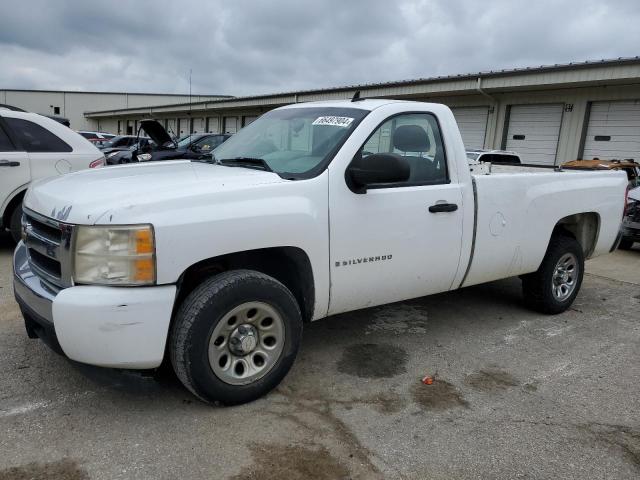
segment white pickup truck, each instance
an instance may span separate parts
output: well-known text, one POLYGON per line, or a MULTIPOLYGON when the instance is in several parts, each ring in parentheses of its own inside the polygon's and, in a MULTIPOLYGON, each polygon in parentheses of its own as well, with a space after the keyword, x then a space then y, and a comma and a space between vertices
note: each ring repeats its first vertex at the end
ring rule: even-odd
POLYGON ((586 258, 608 253, 616 247, 625 202, 626 176, 621 172, 577 172, 502 166, 503 173, 471 175, 459 130, 450 109, 438 104, 384 100, 366 100, 296 104, 270 111, 217 148, 211 161, 168 161, 75 173, 33 184, 24 200, 23 239, 13 257, 15 294, 31 337, 39 336, 73 360, 100 366, 151 370, 169 358, 182 383, 202 400, 230 404, 252 401, 277 385, 291 368, 299 346, 304 323, 338 313, 442 292, 513 276, 521 276, 525 301, 530 307, 549 314, 565 311, 579 292, 586 258))

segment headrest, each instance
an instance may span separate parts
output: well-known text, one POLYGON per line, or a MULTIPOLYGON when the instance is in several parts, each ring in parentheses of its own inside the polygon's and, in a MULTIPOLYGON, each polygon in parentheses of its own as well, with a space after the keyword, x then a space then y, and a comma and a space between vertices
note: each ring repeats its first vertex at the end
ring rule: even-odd
POLYGON ((404 152, 426 152, 430 150, 430 142, 426 131, 421 126, 415 125, 401 125, 394 130, 393 141, 394 148, 404 152))

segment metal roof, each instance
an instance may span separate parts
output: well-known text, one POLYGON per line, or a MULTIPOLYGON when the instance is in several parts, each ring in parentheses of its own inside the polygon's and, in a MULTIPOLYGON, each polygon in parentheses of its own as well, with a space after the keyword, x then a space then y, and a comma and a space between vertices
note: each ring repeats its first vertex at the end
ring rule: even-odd
MULTIPOLYGON (((174 96, 189 97, 189 94, 175 93, 163 93, 133 92, 91 91, 67 90, 30 89, 0 88, 0 91, 13 92, 51 93, 76 94, 94 94, 117 95, 133 95, 156 96, 174 96)), ((197 94, 193 93, 191 97, 207 97, 230 98, 234 97, 230 95, 212 94, 197 94)))
POLYGON ((231 97, 222 99, 185 103, 158 105, 151 107, 135 107, 85 112, 85 115, 133 111, 146 108, 193 107, 211 105, 222 105, 226 103, 247 101, 279 97, 333 93, 349 91, 386 88, 430 84, 451 81, 458 81, 495 78, 510 76, 525 75, 535 73, 560 72, 571 70, 587 69, 592 67, 609 66, 640 65, 640 56, 622 57, 614 59, 606 59, 536 66, 507 69, 482 71, 469 73, 418 78, 374 83, 356 84, 344 86, 279 92, 245 96, 231 97))

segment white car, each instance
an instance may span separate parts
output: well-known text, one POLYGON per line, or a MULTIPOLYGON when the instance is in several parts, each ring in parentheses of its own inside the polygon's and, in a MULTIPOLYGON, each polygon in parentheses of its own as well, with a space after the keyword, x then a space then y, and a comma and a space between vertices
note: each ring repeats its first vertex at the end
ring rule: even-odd
POLYGON ((467 150, 466 153, 469 160, 476 162, 486 162, 494 164, 500 164, 515 165, 522 164, 521 158, 517 152, 501 150, 467 150))
MULTIPOLYGON (((14 254, 14 290, 30 337, 40 336, 73 360, 103 367, 154 369, 167 357, 184 385, 204 401, 232 404, 250 401, 274 388, 288 372, 298 351, 304 324, 327 316, 520 275, 527 306, 552 315, 569 309, 581 287, 585 259, 611 252, 617 245, 627 183, 623 171, 559 171, 500 165, 484 176, 471 174, 462 139, 451 109, 439 104, 386 100, 361 100, 296 104, 269 111, 216 148, 208 160, 151 162, 78 173, 38 183, 25 196, 24 238, 14 254)), ((331 366, 318 367, 330 374, 331 366)))
POLYGON ((0 228, 9 229, 16 242, 20 237, 20 221, 22 214, 21 206, 23 197, 30 183, 37 179, 59 175, 83 169, 104 166, 104 155, 94 146, 82 136, 56 121, 38 114, 13 110, 8 108, 0 108, 0 228))
POLYGON ((93 144, 100 148, 107 142, 113 139, 117 135, 102 132, 88 131, 77 131, 78 135, 79 134, 88 140, 93 144))

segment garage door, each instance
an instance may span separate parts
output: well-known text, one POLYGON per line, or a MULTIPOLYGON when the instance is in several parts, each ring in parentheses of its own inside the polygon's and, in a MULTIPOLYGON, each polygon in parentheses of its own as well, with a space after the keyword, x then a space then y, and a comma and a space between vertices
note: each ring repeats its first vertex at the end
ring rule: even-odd
POLYGON ((189 118, 179 118, 178 121, 178 130, 179 128, 178 137, 182 137, 191 133, 191 129, 190 120, 189 118))
POLYGON ((613 102, 594 102, 591 108, 582 158, 589 159, 597 158, 602 159, 640 159, 640 100, 635 101, 613 102))
POLYGON ((244 127, 250 124, 258 118, 258 116, 244 116, 243 119, 243 127, 244 127))
POLYGON ((208 117, 207 120, 207 133, 220 133, 219 121, 219 117, 208 117))
POLYGON ((166 120, 167 125, 166 129, 170 136, 175 137, 178 135, 177 120, 178 119, 172 118, 166 120))
POLYGON ((230 133, 232 134, 237 132, 238 130, 238 117, 232 116, 225 116, 227 117, 223 117, 223 132, 226 133, 230 133))
POLYGON ((193 132, 191 133, 205 133, 206 127, 205 122, 205 118, 194 118, 193 121, 193 132))
POLYGON ((563 104, 553 104, 551 105, 513 105, 510 109, 508 128, 505 148, 519 153, 524 163, 543 164, 551 165, 555 164, 557 147, 562 120, 563 104))
POLYGON ((455 107, 452 111, 460 129, 464 144, 466 149, 480 149, 484 148, 488 116, 488 107, 455 107))

